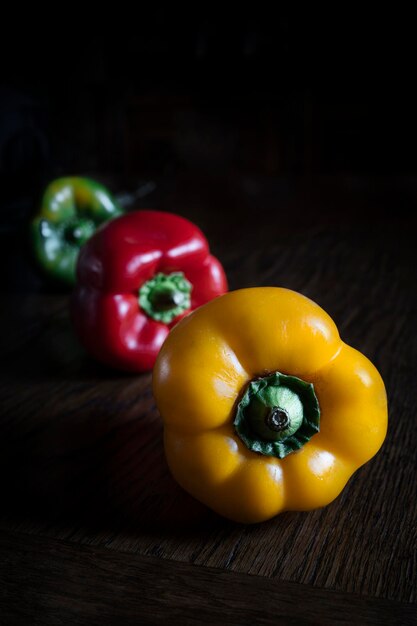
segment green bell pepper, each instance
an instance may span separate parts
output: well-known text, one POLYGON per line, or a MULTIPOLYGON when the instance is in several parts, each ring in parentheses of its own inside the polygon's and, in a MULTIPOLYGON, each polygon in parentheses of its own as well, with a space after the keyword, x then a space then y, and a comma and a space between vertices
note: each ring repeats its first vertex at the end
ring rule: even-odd
POLYGON ((79 177, 66 177, 57 179, 49 184, 43 195, 40 212, 32 222, 31 231, 35 256, 41 268, 51 277, 72 286, 75 282, 76 264, 80 248, 92 235, 101 224, 122 214, 122 211, 106 188, 92 179, 79 177))

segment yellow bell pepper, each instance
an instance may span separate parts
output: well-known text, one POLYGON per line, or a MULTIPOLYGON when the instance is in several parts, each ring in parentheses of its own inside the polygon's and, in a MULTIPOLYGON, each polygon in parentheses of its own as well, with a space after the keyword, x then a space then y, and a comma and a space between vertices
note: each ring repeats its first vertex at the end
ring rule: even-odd
POLYGON ((268 519, 285 510, 309 510, 326 505, 337 497, 355 470, 377 453, 385 438, 387 426, 387 402, 384 384, 377 370, 367 358, 341 340, 335 324, 325 311, 309 299, 291 290, 271 287, 245 289, 229 293, 210 302, 186 317, 171 332, 160 351, 154 370, 154 395, 164 422, 164 440, 167 459, 172 475, 185 490, 223 516, 239 522, 254 523, 268 519))

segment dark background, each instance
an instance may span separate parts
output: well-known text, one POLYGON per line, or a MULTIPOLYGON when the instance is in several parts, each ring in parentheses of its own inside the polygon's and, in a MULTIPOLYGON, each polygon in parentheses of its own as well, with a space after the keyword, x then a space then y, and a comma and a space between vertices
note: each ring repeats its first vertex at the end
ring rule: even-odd
POLYGON ((415 40, 411 15, 380 13, 367 16, 354 11, 276 16, 256 8, 212 12, 159 7, 151 8, 136 7, 137 14, 102 13, 93 16, 68 10, 48 17, 43 26, 25 12, 25 19, 5 20, 1 45, 0 144, 1 265, 4 271, 3 288, 9 290, 46 289, 34 268, 27 243, 27 223, 37 209, 43 187, 56 175, 90 175, 103 181, 114 193, 133 192, 131 207, 149 207, 175 211, 196 220, 213 240, 213 249, 232 233, 237 237, 253 222, 267 222, 270 233, 279 228, 297 229, 306 224, 350 221, 413 220, 417 196, 416 105, 414 82, 415 40))
POLYGON ((371 16, 349 4, 334 10, 271 13, 254 4, 247 9, 188 9, 134 6, 134 14, 113 3, 108 10, 98 6, 94 15, 70 5, 15 7, 17 16, 9 17, 10 4, 2 8, 0 35, 0 265, 3 299, 0 308, 0 495, 0 605, 5 623, 79 624, 128 623, 219 623, 415 624, 416 574, 415 386, 417 355, 416 240, 417 159, 415 19, 411 14, 375 11, 371 16), (71 329, 67 298, 39 274, 32 260, 28 228, 47 182, 60 175, 89 175, 103 182, 131 208, 146 207, 174 211, 195 221, 207 234, 212 251, 224 264, 231 289, 257 285, 279 285, 300 291, 317 302, 333 317, 345 341, 367 355, 380 371, 388 391, 389 433, 380 453, 356 474, 333 505, 310 513, 287 512, 261 525, 243 526, 219 518, 184 493, 170 476, 163 451, 162 423, 151 392, 151 373, 131 377, 96 364, 79 346, 71 329))

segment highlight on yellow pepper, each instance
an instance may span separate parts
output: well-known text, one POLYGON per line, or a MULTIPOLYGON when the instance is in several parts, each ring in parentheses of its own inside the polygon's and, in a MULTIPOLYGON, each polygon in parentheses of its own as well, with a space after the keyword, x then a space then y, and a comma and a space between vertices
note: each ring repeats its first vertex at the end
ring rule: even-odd
POLYGON ((363 355, 342 341, 335 324, 326 312, 310 299, 291 290, 274 287, 259 287, 231 292, 208 303, 184 318, 171 332, 160 351, 154 370, 154 395, 164 423, 164 441, 167 460, 173 476, 186 491, 221 515, 239 522, 254 523, 268 519, 285 510, 310 510, 327 505, 338 496, 353 473, 377 453, 385 438, 387 427, 387 400, 383 380, 374 365, 363 355))

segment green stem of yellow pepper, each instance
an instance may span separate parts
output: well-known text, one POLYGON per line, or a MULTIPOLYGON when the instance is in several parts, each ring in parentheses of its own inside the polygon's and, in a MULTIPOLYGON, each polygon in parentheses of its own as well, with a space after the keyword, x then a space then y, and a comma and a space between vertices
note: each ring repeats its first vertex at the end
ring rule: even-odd
POLYGON ((276 372, 270 375, 258 378, 250 382, 237 406, 234 424, 237 433, 250 450, 266 455, 283 458, 293 451, 302 447, 315 434, 319 431, 320 409, 313 385, 293 376, 289 376, 276 372))

